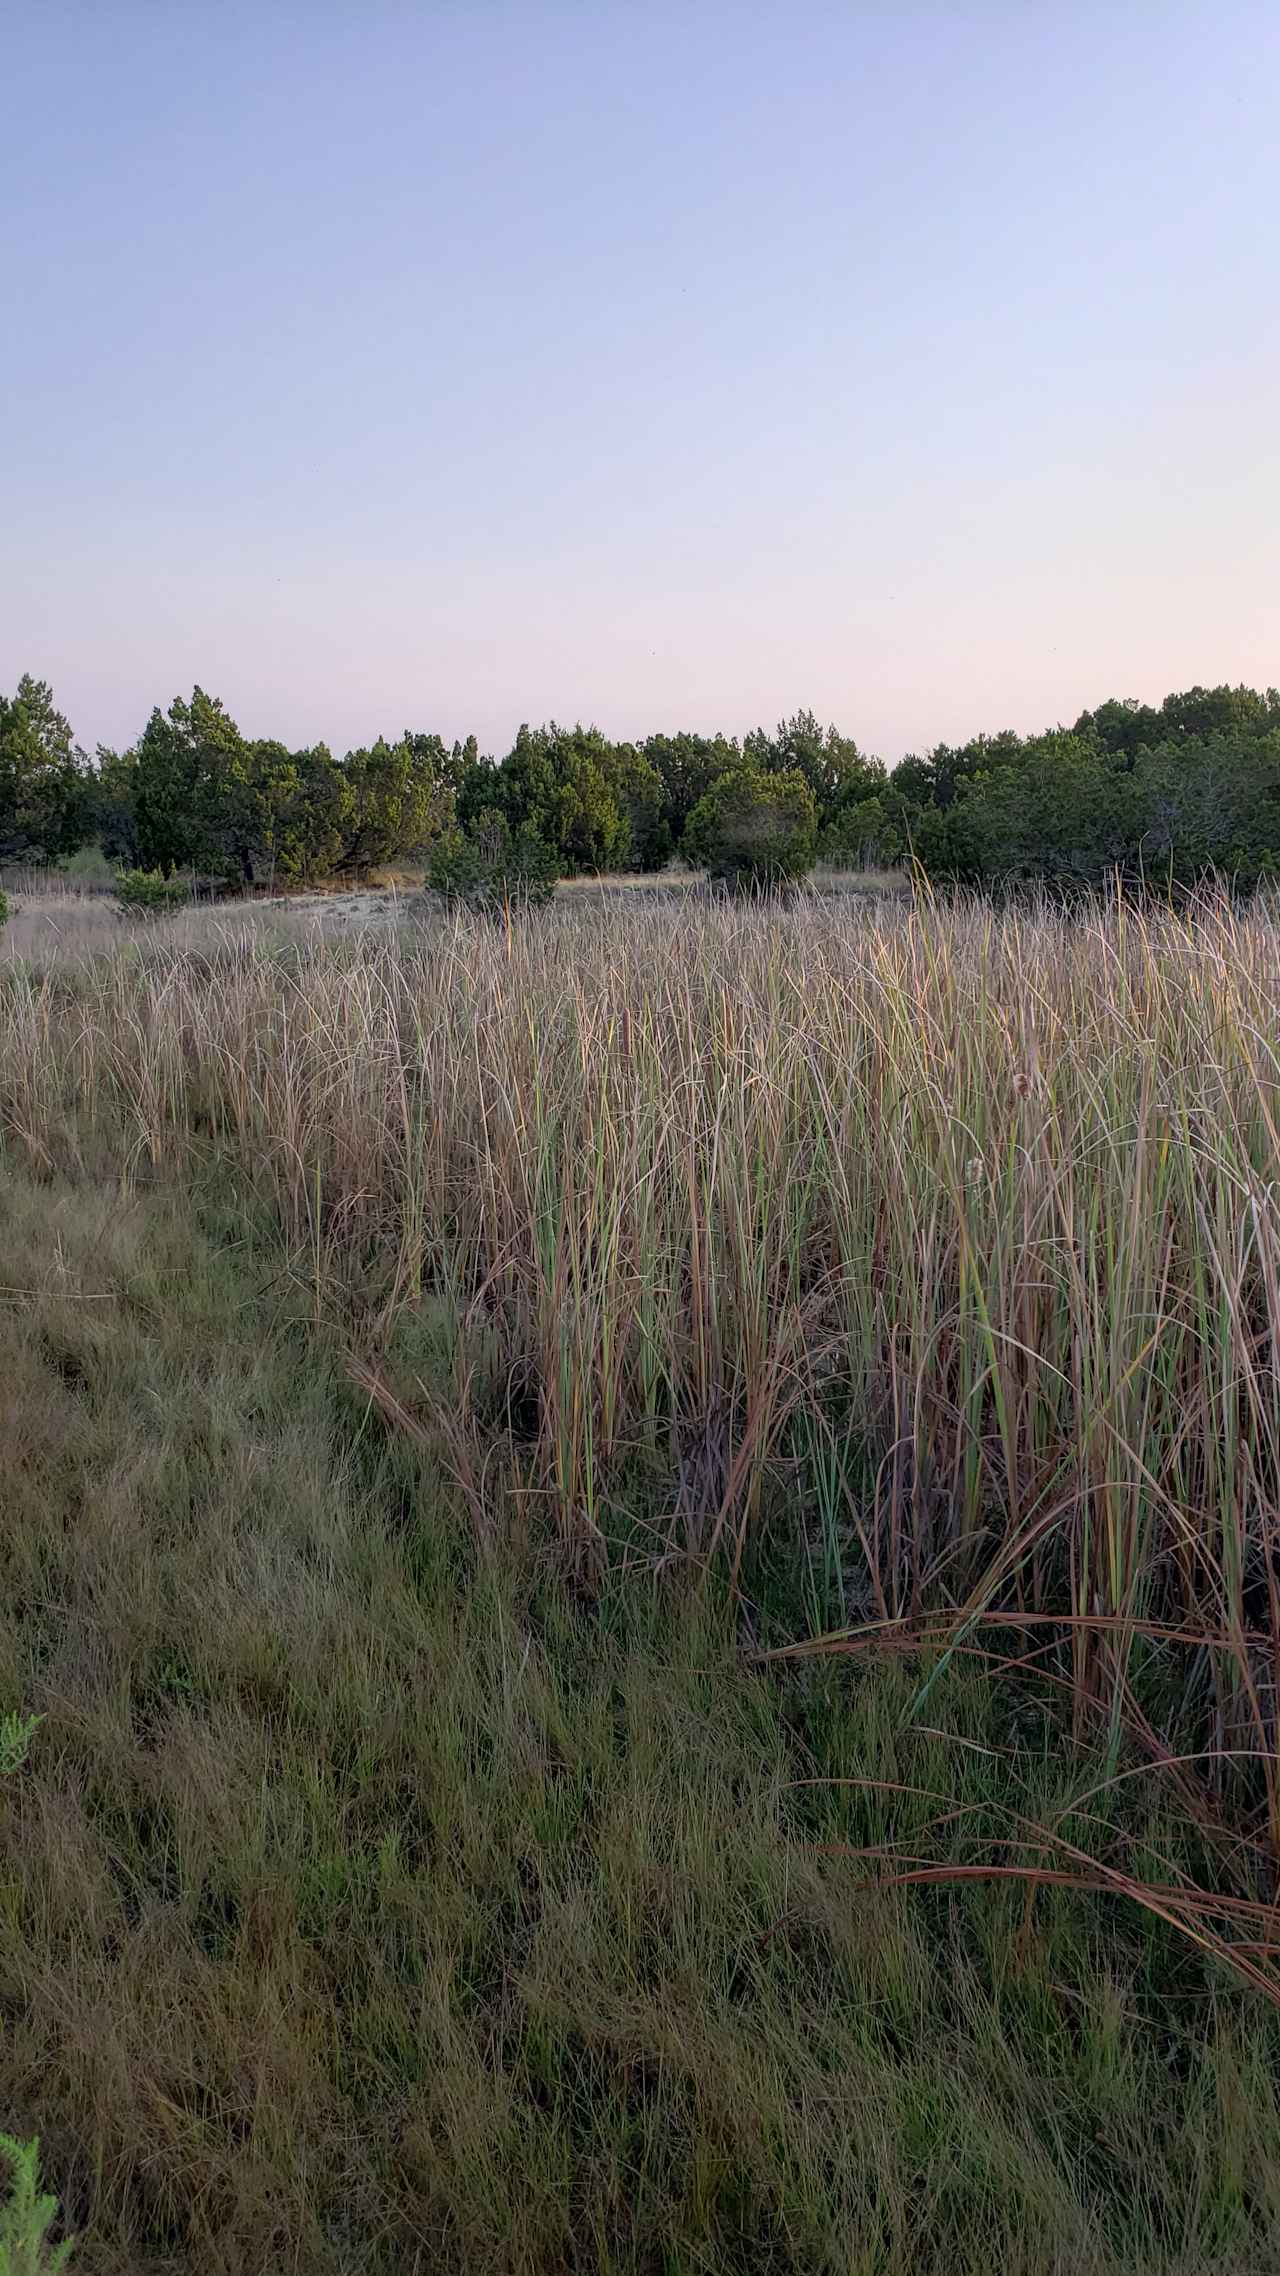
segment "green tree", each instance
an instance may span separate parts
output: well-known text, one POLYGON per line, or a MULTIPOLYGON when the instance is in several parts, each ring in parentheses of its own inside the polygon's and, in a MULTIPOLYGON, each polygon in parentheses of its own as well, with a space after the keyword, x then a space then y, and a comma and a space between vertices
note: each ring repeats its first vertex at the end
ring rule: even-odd
POLYGON ((446 774, 446 785, 451 796, 453 823, 465 832, 471 828, 482 812, 500 805, 500 770, 491 757, 480 755, 473 735, 463 743, 455 742, 450 753, 446 774))
POLYGON ((1133 699, 1112 699, 1090 712, 1082 712, 1072 732, 1081 737, 1092 737, 1104 751, 1126 764, 1131 764, 1141 747, 1160 739, 1161 725, 1158 711, 1133 699))
POLYGON ((557 867, 551 852, 528 826, 514 835, 504 813, 496 807, 482 809, 465 835, 455 823, 442 832, 433 849, 428 874, 428 887, 451 907, 464 906, 486 914, 504 914, 514 907, 542 906, 553 897, 557 867))
POLYGON ((99 745, 91 789, 91 827, 108 859, 118 861, 128 868, 138 867, 141 858, 136 813, 138 769, 137 750, 133 748, 120 752, 99 745))
POLYGON ((496 803, 505 814, 514 836, 530 830, 555 858, 562 874, 591 873, 619 868, 630 858, 630 827, 620 794, 614 749, 598 728, 577 725, 570 730, 551 722, 539 729, 521 725, 515 744, 498 771, 496 803))
POLYGON ((884 769, 876 761, 865 759, 854 740, 842 734, 833 724, 823 729, 814 713, 803 709, 779 724, 774 734, 758 728, 744 738, 743 759, 750 768, 769 773, 800 773, 814 798, 819 827, 829 826, 840 808, 875 794, 884 780, 884 769))
POLYGON ((695 807, 685 828, 684 847, 691 861, 704 863, 712 879, 736 889, 770 890, 791 885, 813 866, 817 833, 817 806, 811 787, 799 770, 775 772, 745 765, 714 783, 695 807))
POLYGON ((349 752, 341 767, 351 797, 342 858, 343 866, 360 870, 428 849, 450 818, 453 797, 446 777, 447 755, 439 736, 405 732, 394 745, 381 738, 372 746, 349 752))
POLYGON ((1158 707, 1114 699, 1080 716, 1075 727, 1025 739, 1008 732, 904 760, 888 783, 911 850, 929 873, 991 888, 1037 879, 1061 886, 1094 885, 1116 870, 1132 878, 1188 883, 1215 873, 1246 887, 1280 871, 1280 693, 1224 686, 1171 693, 1158 707))
POLYGON ((73 851, 86 837, 91 821, 91 779, 84 754, 76 746, 69 724, 56 707, 49 684, 24 673, 12 698, 0 696, 0 859, 46 862, 73 851))
POLYGON ((155 708, 134 751, 133 810, 137 857, 145 869, 189 868, 231 884, 253 882, 252 751, 220 701, 196 686, 189 704, 176 698, 166 714, 155 708))
POLYGON ((916 852, 926 867, 942 877, 997 888, 1037 878, 1063 886, 1098 885, 1114 867, 1128 863, 1133 833, 1132 795, 1124 772, 1090 739, 1061 730, 1009 748, 1004 745, 991 768, 958 778, 952 801, 941 811, 941 827, 916 834, 916 852))
POLYGON ((1205 743, 1210 738, 1228 736, 1239 742, 1262 740, 1280 728, 1280 692, 1271 688, 1262 693, 1242 685, 1233 687, 1225 684, 1210 688, 1199 686, 1167 695, 1158 707, 1141 703, 1136 699, 1113 699, 1079 716, 1073 732, 1094 735, 1102 748, 1133 766, 1140 752, 1158 745, 1205 743))
POLYGON ((301 783, 297 759, 280 741, 261 739, 248 744, 242 798, 243 847, 248 874, 247 882, 290 882, 304 875, 305 857, 299 828, 302 818, 301 783))
POLYGON ((901 858, 905 843, 903 827, 893 810, 888 795, 877 792, 841 806, 821 834, 820 850, 824 858, 857 868, 890 866, 901 858))
POLYGON ((736 739, 682 732, 673 735, 652 733, 640 745, 640 753, 661 784, 661 828, 669 845, 660 857, 680 846, 690 813, 714 782, 742 765, 742 752, 736 739))
POLYGON ((1137 824, 1133 861, 1153 880, 1167 876, 1185 885, 1216 872, 1245 888, 1280 872, 1280 728, 1256 736, 1217 730, 1192 743, 1173 738, 1138 752, 1132 778, 1137 824))
POLYGON ((290 881, 309 882, 329 876, 339 867, 352 825, 354 796, 346 775, 325 744, 320 744, 292 753, 292 795, 279 822, 282 874, 290 881))
POLYGON ((1223 684, 1210 689, 1200 686, 1167 696, 1160 707, 1158 732, 1147 737, 1148 742, 1230 736, 1244 740, 1263 737, 1280 726, 1280 694, 1272 688, 1262 694, 1242 684, 1234 687, 1223 684))
POLYGON ((953 804, 964 784, 981 775, 990 775, 1004 767, 1020 764, 1026 747, 1022 738, 1010 729, 991 735, 982 734, 957 747, 939 743, 922 759, 910 755, 895 769, 891 781, 894 789, 914 811, 930 804, 944 811, 953 804))
POLYGON ((665 813, 664 785, 656 770, 636 745, 624 743, 613 746, 610 763, 614 792, 624 824, 620 854, 629 867, 643 872, 661 868, 674 851, 674 841, 665 813))
POLYGON ((241 847, 254 883, 298 884, 328 875, 340 864, 354 813, 354 796, 343 774, 324 744, 292 752, 279 742, 262 740, 249 744, 241 810, 241 847))
POLYGON ((894 769, 889 778, 889 788, 897 812, 904 821, 936 806, 937 779, 931 758, 908 753, 894 769))

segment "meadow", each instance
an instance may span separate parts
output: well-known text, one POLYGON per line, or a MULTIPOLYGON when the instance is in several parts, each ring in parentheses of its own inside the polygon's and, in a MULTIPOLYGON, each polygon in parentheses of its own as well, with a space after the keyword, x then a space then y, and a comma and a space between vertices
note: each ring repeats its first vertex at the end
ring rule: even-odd
POLYGON ((413 2270, 1254 2272, 1280 2265, 1280 1939, 1277 1928, 1280 1401, 1280 923, 1265 903, 1014 905, 805 892, 785 906, 579 890, 518 922, 448 919, 407 898, 355 929, 291 909, 196 911, 131 929, 106 910, 17 908, 0 966, 0 1395, 6 1462, 0 1709, 39 1719, 0 1781, 0 2126, 33 2135, 85 2269, 404 2275, 413 2270))

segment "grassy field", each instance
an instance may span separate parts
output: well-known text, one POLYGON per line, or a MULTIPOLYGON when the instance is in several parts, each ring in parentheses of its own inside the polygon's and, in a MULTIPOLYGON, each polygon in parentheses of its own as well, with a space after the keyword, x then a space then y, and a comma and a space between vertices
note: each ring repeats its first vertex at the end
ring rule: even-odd
POLYGON ((86 2271, 409 2276, 409 2271, 1231 2272, 1280 2267, 1280 1969, 1275 1920, 1275 1752, 1280 931, 1266 912, 1020 914, 817 897, 785 911, 618 897, 562 905, 509 931, 426 922, 337 937, 281 911, 40 939, 0 965, 0 1428, 6 1459, 0 1710, 41 1719, 0 1774, 0 2127, 32 2135, 86 2271))

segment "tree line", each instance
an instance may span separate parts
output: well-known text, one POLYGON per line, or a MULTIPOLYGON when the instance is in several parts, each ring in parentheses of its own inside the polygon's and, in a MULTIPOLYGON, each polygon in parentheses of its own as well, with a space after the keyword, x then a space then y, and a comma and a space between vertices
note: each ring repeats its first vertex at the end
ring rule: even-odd
POLYGON ((565 875, 660 868, 673 857, 795 874, 816 857, 859 867, 914 861, 932 878, 991 888, 1039 879, 1061 887, 1093 885, 1118 872, 1189 883, 1216 870, 1248 885, 1280 870, 1280 692, 1195 687, 1153 706, 1112 699, 1065 727, 1026 737, 1008 731, 906 757, 892 770, 808 711, 740 738, 684 731, 616 742, 594 727, 522 726, 504 758, 482 756, 477 745, 412 730, 345 753, 244 736, 221 702, 200 689, 153 714, 131 748, 83 753, 46 683, 24 675, 13 697, 0 696, 0 861, 53 862, 94 840, 123 868, 193 876, 221 889, 308 883, 424 857, 458 875, 483 849, 514 848, 532 873, 565 875))

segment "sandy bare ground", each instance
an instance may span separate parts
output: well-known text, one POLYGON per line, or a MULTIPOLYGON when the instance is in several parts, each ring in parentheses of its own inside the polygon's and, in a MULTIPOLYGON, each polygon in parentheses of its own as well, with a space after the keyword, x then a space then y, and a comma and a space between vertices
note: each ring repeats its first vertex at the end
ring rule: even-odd
POLYGON ((328 934, 388 928, 411 916, 422 900, 415 890, 365 889, 347 892, 271 896, 245 901, 200 902, 162 919, 138 918, 120 910, 109 894, 64 889, 42 882, 38 890, 7 888, 11 918, 0 934, 0 957, 40 963, 104 953, 133 938, 195 947, 229 935, 311 935, 318 930, 328 934))
MULTIPOLYGON (((418 882, 262 896, 253 899, 199 902, 157 921, 121 912, 109 891, 87 889, 76 882, 42 878, 7 884, 11 919, 0 933, 0 958, 39 963, 96 955, 133 939, 195 947, 230 936, 338 936, 389 929, 422 915, 429 905, 418 882)), ((660 877, 600 877, 563 881, 557 895, 567 905, 631 904, 662 899, 676 904, 701 888, 701 875, 686 871, 660 877)), ((911 890, 901 873, 819 873, 814 876, 813 891, 862 899, 897 898, 911 890)))

